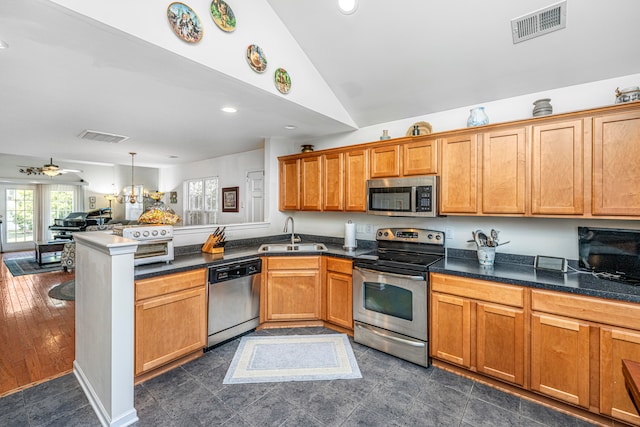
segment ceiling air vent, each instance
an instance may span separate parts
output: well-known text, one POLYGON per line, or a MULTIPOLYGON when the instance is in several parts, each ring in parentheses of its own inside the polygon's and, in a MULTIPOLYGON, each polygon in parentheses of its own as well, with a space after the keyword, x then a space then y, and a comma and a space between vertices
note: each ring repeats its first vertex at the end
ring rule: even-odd
POLYGON ((85 130, 79 135, 79 138, 92 141, 112 143, 119 143, 123 141, 128 139, 129 137, 125 136, 95 131, 89 130, 85 130))
POLYGON ((514 44, 540 36, 566 27, 566 0, 513 19, 511 22, 512 34, 514 44))

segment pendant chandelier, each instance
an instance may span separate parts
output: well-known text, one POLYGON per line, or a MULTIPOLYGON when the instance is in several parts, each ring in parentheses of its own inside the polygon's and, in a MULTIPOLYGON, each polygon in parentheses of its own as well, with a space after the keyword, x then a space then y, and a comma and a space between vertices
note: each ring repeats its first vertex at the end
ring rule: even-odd
POLYGON ((131 163, 131 177, 132 181, 131 186, 131 191, 129 195, 129 203, 134 204, 136 203, 135 187, 134 182, 134 158, 136 154, 135 152, 130 152, 131 158, 132 156, 131 163))

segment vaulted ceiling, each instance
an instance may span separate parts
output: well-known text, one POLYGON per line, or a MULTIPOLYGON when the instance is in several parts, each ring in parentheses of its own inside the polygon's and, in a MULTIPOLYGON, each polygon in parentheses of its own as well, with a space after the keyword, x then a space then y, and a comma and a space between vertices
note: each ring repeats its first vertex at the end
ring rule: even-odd
MULTIPOLYGON (((0 38, 10 45, 0 51, 0 153, 48 158, 53 156, 63 167, 65 161, 128 164, 130 151, 139 152, 136 160, 142 166, 166 166, 260 148, 264 138, 293 138, 298 142, 376 124, 551 89, 638 73, 640 60, 637 43, 640 38, 640 2, 633 0, 585 1, 567 0, 566 28, 516 45, 512 41, 510 20, 554 3, 548 0, 509 1, 503 0, 432 2, 421 0, 361 0, 355 13, 347 16, 337 11, 337 0, 265 0, 292 36, 352 120, 340 120, 268 92, 45 0, 3 0, 0 18, 0 38), (131 138, 120 144, 87 142, 77 137, 85 129, 123 134, 131 138), (233 117, 219 111, 219 101, 230 100, 244 108, 233 117), (298 128, 290 132, 283 127, 294 123, 298 128)), ((209 0, 192 0, 193 5, 207 10, 209 0)), ((307 92, 304 96, 314 97, 313 88, 291 88, 307 92)), ((232 9, 237 0, 227 0, 232 9)))

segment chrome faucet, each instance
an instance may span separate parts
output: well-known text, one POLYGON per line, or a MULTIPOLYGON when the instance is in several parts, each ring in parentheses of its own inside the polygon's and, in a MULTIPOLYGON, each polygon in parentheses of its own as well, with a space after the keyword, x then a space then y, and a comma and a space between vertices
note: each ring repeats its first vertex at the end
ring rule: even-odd
POLYGON ((294 221, 293 217, 289 216, 288 216, 285 221, 283 232, 288 232, 288 225, 289 219, 291 222, 291 243, 292 245, 298 242, 300 242, 300 238, 296 238, 294 232, 294 221))

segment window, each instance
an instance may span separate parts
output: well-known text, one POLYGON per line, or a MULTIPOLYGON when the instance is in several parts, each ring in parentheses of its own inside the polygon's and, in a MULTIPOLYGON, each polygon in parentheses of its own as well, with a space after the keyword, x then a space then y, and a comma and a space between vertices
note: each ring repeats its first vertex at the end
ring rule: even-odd
POLYGON ((73 211, 74 190, 52 190, 50 193, 50 209, 49 224, 55 224, 55 219, 64 218, 73 211))
POLYGON ((184 221, 185 225, 195 225, 216 224, 218 219, 218 213, 219 209, 218 202, 218 177, 207 177, 209 178, 198 179, 185 181, 184 185, 185 195, 184 199, 185 207, 184 211, 185 215, 184 221))
POLYGON ((136 196, 136 203, 129 203, 129 195, 131 194, 131 190, 132 186, 128 186, 124 187, 124 191, 125 217, 126 220, 136 220, 143 214, 144 208, 143 185, 134 185, 134 193, 136 196))
POLYGON ((23 189, 11 188, 6 190, 6 214, 7 218, 6 225, 6 242, 10 243, 27 242, 34 241, 34 219, 35 215, 34 204, 35 191, 31 189, 23 189))

